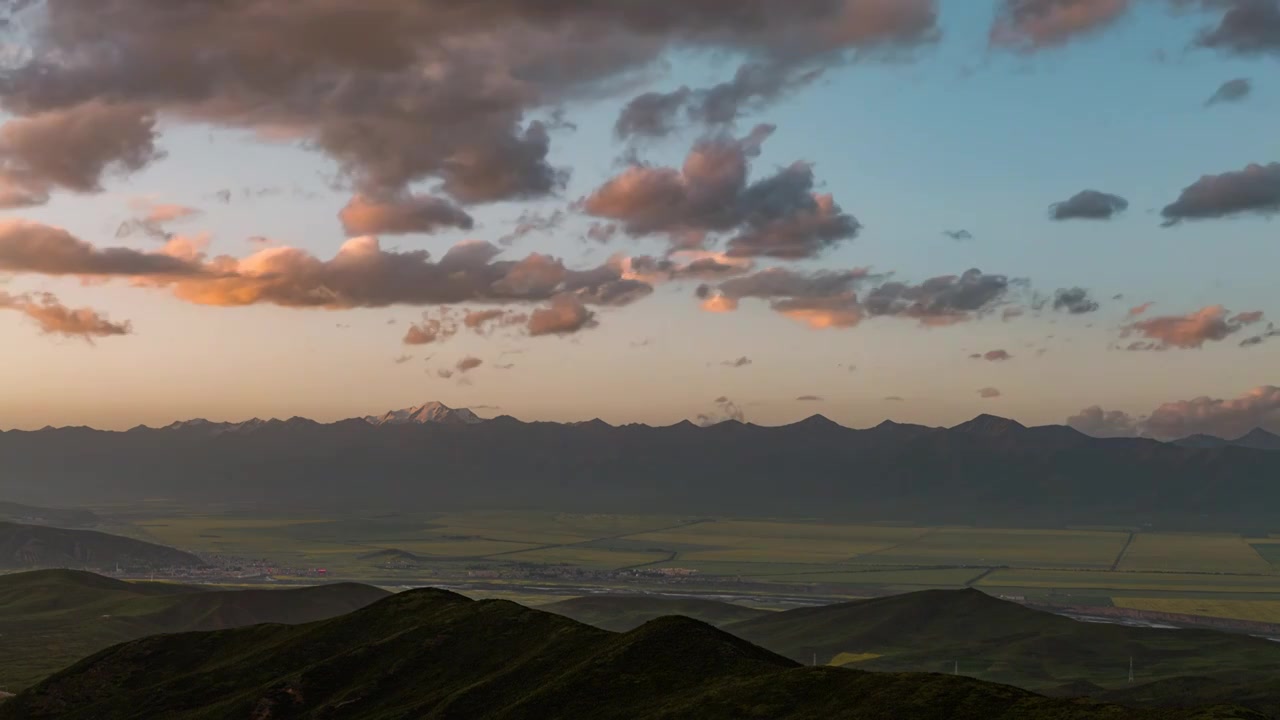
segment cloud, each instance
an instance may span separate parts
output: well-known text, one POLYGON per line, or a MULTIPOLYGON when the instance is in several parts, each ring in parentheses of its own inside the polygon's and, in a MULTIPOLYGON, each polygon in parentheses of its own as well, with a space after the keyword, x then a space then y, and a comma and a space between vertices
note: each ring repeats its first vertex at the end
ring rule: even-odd
POLYGON ((1206 107, 1222 103, 1239 102, 1248 97, 1252 90, 1251 81, 1247 78, 1236 78, 1223 83, 1205 103, 1206 107))
POLYGON ((1074 315, 1091 313, 1098 310, 1100 306, 1098 302, 1092 299, 1088 290, 1078 287, 1067 289, 1058 289, 1055 294, 1053 302, 1054 310, 1067 312, 1074 315))
POLYGON ((458 361, 455 366, 457 372, 464 374, 469 372, 477 368, 483 364, 483 360, 472 356, 467 356, 458 361))
POLYGON ((532 253, 521 260, 497 260, 503 250, 483 241, 465 241, 452 247, 437 261, 425 250, 385 251, 374 236, 349 239, 332 259, 322 260, 299 248, 270 246, 243 258, 222 256, 206 260, 198 241, 175 237, 158 252, 142 252, 125 248, 99 249, 58 228, 15 220, 0 220, 0 272, 79 276, 92 279, 124 278, 141 285, 170 288, 176 297, 195 304, 219 306, 276 305, 285 307, 340 309, 385 307, 393 305, 443 305, 470 302, 513 304, 543 301, 567 292, 588 304, 625 305, 647 295, 653 289, 641 281, 623 278, 618 267, 608 264, 581 270, 569 269, 557 258, 532 253))
POLYGON ((449 369, 440 369, 436 371, 437 376, 443 379, 450 379, 454 376, 455 372, 449 369))
POLYGON ((1268 323, 1265 330, 1259 334, 1248 337, 1240 342, 1240 347, 1248 348, 1257 346, 1262 344, 1271 338, 1280 336, 1280 329, 1277 328, 1274 323, 1268 323))
POLYGON ((132 333, 132 325, 128 322, 114 323, 93 309, 87 308, 71 309, 61 303, 55 295, 44 293, 14 295, 0 291, 0 310, 16 311, 36 323, 42 333, 79 338, 91 343, 94 338, 127 335, 132 333))
POLYGON ((984 360, 990 362, 1001 362, 1013 359, 1014 356, 1002 349, 988 351, 985 353, 977 353, 970 355, 970 359, 975 359, 984 360))
POLYGON ((749 358, 744 356, 733 360, 724 361, 720 363, 723 366, 734 368, 740 368, 752 365, 752 360, 749 358))
POLYGON ((159 241, 169 241, 174 235, 165 229, 166 224, 188 220, 203 214, 198 209, 177 204, 165 203, 153 203, 147 200, 140 200, 133 203, 133 207, 140 215, 124 222, 118 227, 114 237, 119 238, 127 237, 139 232, 159 241))
POLYGON ((960 241, 971 240, 974 236, 968 230, 962 229, 957 230, 944 230, 942 234, 953 240, 960 241))
POLYGON ((619 226, 614 223, 608 223, 594 222, 589 227, 586 233, 586 239, 602 244, 607 244, 613 240, 619 230, 619 226))
POLYGON ((905 399, 899 396, 886 396, 883 401, 890 402, 905 402, 905 399))
POLYGON ((339 213, 339 218, 348 236, 373 235, 399 235, 417 233, 432 233, 445 228, 473 229, 474 223, 472 217, 449 200, 428 195, 413 195, 405 193, 384 197, 372 197, 361 194, 356 194, 339 213))
POLYGON ((1207 342, 1221 341, 1250 325, 1263 320, 1262 312, 1249 312, 1232 315, 1220 304, 1206 307, 1184 316, 1161 316, 1136 321, 1122 327, 1121 338, 1127 338, 1135 335, 1150 341, 1130 344, 1129 350, 1165 350, 1174 348, 1185 349, 1200 348, 1207 342))
POLYGON ((1065 201, 1053 204, 1049 209, 1051 219, 1059 221, 1074 219, 1108 220, 1127 209, 1130 203, 1122 197, 1093 190, 1083 190, 1065 201))
POLYGON ((1004 299, 1013 283, 1005 276, 990 275, 974 268, 960 275, 938 276, 916 285, 887 280, 885 275, 873 275, 865 268, 842 271, 819 271, 808 273, 782 268, 772 268, 729 280, 716 287, 705 285, 696 290, 704 310, 714 312, 733 312, 744 298, 767 299, 774 311, 818 329, 855 327, 865 319, 877 317, 897 317, 915 320, 925 326, 943 326, 971 320, 992 312, 1004 299), (863 286, 879 282, 861 298, 857 291, 863 286))
POLYGON ((483 334, 490 329, 517 326, 527 323, 528 318, 527 314, 494 308, 495 309, 475 310, 467 311, 463 318, 463 325, 479 334, 483 334))
POLYGON ((1030 52, 1063 44, 1079 36, 1095 32, 1116 22, 1130 9, 1130 0, 1001 0, 995 21, 990 31, 990 44, 1025 52, 1030 52))
POLYGON ((461 203, 537 197, 560 191, 568 174, 549 163, 552 130, 567 125, 550 111, 571 101, 608 94, 610 88, 627 88, 667 53, 685 51, 732 55, 762 65, 824 66, 868 49, 924 43, 936 35, 936 0, 800 0, 794 3, 757 3, 727 12, 722 0, 691 0, 677 4, 503 0, 460 4, 451 0, 385 0, 375 3, 304 2, 290 4, 288 12, 269 12, 258 2, 114 0, 108 14, 89 4, 48 0, 35 9, 27 30, 28 59, 13 62, 0 96, 6 111, 25 116, 75 107, 104 98, 143 105, 178 121, 249 129, 263 136, 298 141, 330 156, 359 191, 372 194, 403 192, 413 183, 437 181, 442 191, 461 203), (552 114, 549 123, 524 120, 540 112, 552 114), (192 55, 192 47, 218 47, 217 53, 192 55))
POLYGON ((977 391, 977 394, 984 399, 993 399, 1001 397, 1002 393, 999 389, 992 387, 986 387, 977 391))
POLYGON ((1104 438, 1138 436, 1141 432, 1141 426, 1142 420, 1134 418, 1128 414, 1120 411, 1106 411, 1097 405, 1082 410, 1079 414, 1069 417, 1066 421, 1067 425, 1087 435, 1104 438))
POLYGON ((708 427, 729 421, 745 422, 746 418, 742 409, 730 399, 722 396, 715 400, 715 409, 707 413, 697 415, 696 423, 703 427, 708 427))
POLYGON ((816 194, 812 165, 799 162, 749 184, 750 159, 759 154, 761 144, 774 132, 774 126, 760 125, 742 139, 720 134, 704 137, 693 146, 681 169, 635 165, 604 184, 580 203, 587 214, 619 222, 629 235, 667 234, 681 247, 703 246, 709 234, 729 234, 728 255, 736 257, 811 258, 856 236, 862 227, 854 217, 843 212, 830 195, 816 194))
POLYGON ((801 402, 822 402, 824 401, 822 397, 814 395, 803 395, 796 398, 796 401, 801 402))
POLYGON ((1237 55, 1248 56, 1266 54, 1280 54, 1280 4, 1274 0, 1200 0, 1204 6, 1226 9, 1219 24, 1202 32, 1197 39, 1197 45, 1237 55))
POLYGON ((414 359, 412 355, 402 355, 393 359, 393 364, 400 365, 406 364, 414 359))
POLYGON ((458 329, 456 324, 447 312, 442 311, 434 315, 425 313, 422 322, 410 325, 403 339, 403 344, 415 346, 433 344, 447 339, 455 335, 458 329))
POLYGON ((562 210, 556 210, 547 215, 532 211, 523 211, 519 217, 513 230, 499 239, 498 244, 508 247, 518 240, 532 234, 539 233, 549 233, 559 228, 567 217, 566 213, 562 210))
POLYGON ((1143 304, 1130 308, 1127 313, 1129 317, 1138 317, 1144 315, 1156 304, 1153 302, 1145 302, 1143 304))
POLYGON ((1205 175, 1184 189, 1177 200, 1163 208, 1162 215, 1165 219, 1165 226, 1174 225, 1184 220, 1220 218, 1250 213, 1268 216, 1280 212, 1280 162, 1266 165, 1251 164, 1242 170, 1227 172, 1217 175, 1205 175))
POLYGON ((548 335, 564 335, 571 334, 595 325, 594 313, 588 310, 577 296, 570 294, 562 294, 552 297, 548 306, 536 309, 530 314, 527 326, 528 332, 533 337, 548 335))
POLYGON ((0 207, 20 207, 43 204, 53 189, 64 189, 79 193, 101 192, 104 175, 113 172, 127 174, 141 169, 164 155, 156 146, 155 116, 141 106, 88 100, 82 104, 40 112, 11 120, 0 127, 0 207))

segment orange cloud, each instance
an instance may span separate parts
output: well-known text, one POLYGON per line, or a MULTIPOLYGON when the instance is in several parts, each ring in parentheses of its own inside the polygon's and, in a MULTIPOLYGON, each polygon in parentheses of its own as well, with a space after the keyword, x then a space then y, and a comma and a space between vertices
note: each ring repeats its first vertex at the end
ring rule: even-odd
POLYGON ((46 293, 16 295, 0 292, 0 310, 9 310, 19 312, 35 322, 43 333, 81 338, 91 343, 93 338, 126 335, 133 333, 130 322, 113 323, 96 311, 89 308, 72 309, 60 303, 56 296, 46 293))
POLYGON ((1134 342, 1127 347, 1132 350, 1162 350, 1172 348, 1188 349, 1201 347, 1207 342, 1220 341, 1242 329, 1245 325, 1260 321, 1264 315, 1260 312, 1249 312, 1231 316, 1222 305, 1213 305, 1184 316, 1162 316, 1134 322, 1124 327, 1121 337, 1140 336, 1151 342, 1134 342))

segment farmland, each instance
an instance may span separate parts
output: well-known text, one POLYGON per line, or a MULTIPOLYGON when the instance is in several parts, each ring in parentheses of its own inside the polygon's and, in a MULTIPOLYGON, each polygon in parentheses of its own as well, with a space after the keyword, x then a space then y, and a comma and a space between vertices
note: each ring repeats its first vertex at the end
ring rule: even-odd
POLYGON ((1229 534, 1146 533, 1124 528, 1032 529, 861 523, 849 524, 687 516, 584 514, 491 511, 335 517, 254 515, 240 511, 188 514, 174 508, 129 514, 104 512, 118 532, 200 553, 267 559, 284 567, 276 579, 306 579, 311 568, 326 568, 328 578, 374 582, 391 587, 446 583, 474 595, 527 595, 526 585, 548 600, 581 593, 583 584, 612 589, 646 588, 695 593, 730 593, 741 597, 814 595, 831 599, 939 588, 977 587, 992 593, 1076 604, 1096 604, 1171 612, 1178 602, 1194 602, 1197 612, 1244 619, 1270 616, 1270 603, 1280 601, 1280 541, 1229 534))

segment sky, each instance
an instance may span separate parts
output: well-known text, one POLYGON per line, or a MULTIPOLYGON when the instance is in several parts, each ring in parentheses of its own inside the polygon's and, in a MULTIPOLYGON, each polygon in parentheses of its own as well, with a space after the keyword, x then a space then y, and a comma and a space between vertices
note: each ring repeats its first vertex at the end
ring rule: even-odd
POLYGON ((891 420, 948 426, 987 412, 1033 424, 1068 423, 1094 435, 1242 434, 1257 425, 1280 432, 1280 283, 1276 283, 1280 202, 1280 0, 797 0, 793 2, 563 3, 544 5, 495 0, 463 6, 432 0, 245 0, 239 2, 8 0, 0 65, 0 430, 75 425, 114 429, 199 417, 225 421, 301 415, 325 422, 433 401, 531 420, 668 423, 733 417, 772 426, 818 413, 855 428, 891 420))

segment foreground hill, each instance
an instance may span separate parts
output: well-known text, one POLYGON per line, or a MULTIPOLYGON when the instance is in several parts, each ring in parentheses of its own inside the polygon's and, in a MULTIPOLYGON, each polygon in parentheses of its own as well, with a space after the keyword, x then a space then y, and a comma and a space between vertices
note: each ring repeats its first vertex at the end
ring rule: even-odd
POLYGON ((958 662, 961 674, 1037 690, 1049 690, 1065 685, 1088 689, 1126 686, 1129 661, 1133 657, 1137 677, 1142 681, 1229 672, 1274 673, 1280 670, 1280 644, 1258 638, 1204 630, 1165 630, 1083 622, 999 600, 976 590, 939 590, 780 612, 725 626, 727 631, 786 656, 807 662, 816 654, 821 662, 842 661, 841 655, 866 670, 953 672, 958 662))
POLYGON ((806 668, 692 619, 674 617, 656 620, 620 635, 504 601, 472 601, 443 590, 416 590, 393 596, 345 616, 303 626, 263 626, 208 633, 155 636, 102 651, 0 705, 0 719, 102 720, 162 717, 173 720, 226 717, 359 719, 426 718, 537 720, 552 718, 725 720, 743 718, 1015 720, 1105 718, 1119 720, 1261 719, 1250 711, 1226 708, 1177 711, 1144 711, 1041 697, 1028 692, 960 677, 869 673, 833 668, 806 668))
POLYGON ((104 569, 118 566, 133 569, 191 567, 198 567, 205 564, 194 555, 169 547, 95 531, 66 529, 35 525, 0 522, 0 569, 33 568, 91 567, 104 569))
POLYGON ((390 593, 369 586, 342 584, 287 590, 207 590, 203 588, 162 583, 129 583, 81 571, 47 570, 0 576, 0 683, 11 690, 27 686, 81 658, 111 645, 156 633, 222 629, 262 623, 304 623, 344 614, 385 597, 390 593))
POLYGON ((732 421, 704 428, 686 422, 668 427, 527 423, 506 416, 478 423, 372 424, 361 418, 325 425, 303 419, 263 423, 238 432, 209 433, 202 425, 115 433, 82 428, 0 433, 0 494, 27 502, 122 502, 162 496, 181 503, 250 502, 262 507, 367 509, 418 507, 449 510, 490 507, 496 498, 512 510, 821 517, 838 520, 898 520, 929 524, 1080 524, 1259 530, 1280 529, 1280 453, 1239 447, 1187 448, 1146 439, 1095 439, 1063 426, 1029 427, 988 415, 949 429, 885 423, 867 430, 852 430, 817 416, 785 427, 761 427, 732 421))
POLYGON ((539 606, 540 610, 556 613, 595 627, 617 632, 629 631, 657 618, 676 615, 687 617, 718 627, 770 614, 770 611, 756 609, 730 603, 698 598, 682 598, 646 595, 641 596, 595 595, 575 598, 539 606))

